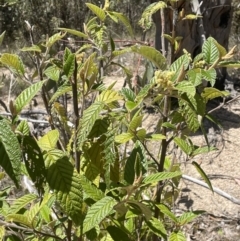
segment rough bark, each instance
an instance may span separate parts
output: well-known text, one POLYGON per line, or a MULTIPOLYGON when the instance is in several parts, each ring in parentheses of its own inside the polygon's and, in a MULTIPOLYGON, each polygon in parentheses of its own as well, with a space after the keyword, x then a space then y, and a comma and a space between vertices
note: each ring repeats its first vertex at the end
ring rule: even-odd
MULTIPOLYGON (((185 16, 189 14, 200 13, 202 17, 195 20, 181 20, 179 15, 176 25, 176 31, 175 36, 179 36, 183 37, 180 43, 180 48, 175 54, 174 59, 178 58, 183 52, 183 49, 185 49, 192 54, 192 57, 194 57, 201 52, 201 48, 204 37, 207 38, 211 36, 227 49, 228 49, 228 41, 231 27, 231 23, 233 14, 233 9, 231 6, 232 0, 202 0, 202 5, 200 0, 183 0, 176 3, 177 14, 184 13, 185 16), (196 8, 196 3, 199 7, 200 4, 200 8, 196 8), (205 36, 201 36, 204 34, 205 36)), ((156 30, 155 43, 156 48, 161 51, 162 49, 161 37, 162 33, 162 25, 161 21, 160 12, 158 12, 153 15, 153 20, 156 26, 156 30)), ((170 5, 165 11, 165 33, 170 35, 172 34, 173 12, 170 5)), ((219 88, 223 88, 224 79, 229 78, 225 69, 221 69, 218 73, 218 80, 219 88)), ((165 49, 168 49, 168 43, 166 39, 165 44, 165 49)), ((151 0, 151 3, 158 1, 156 0, 151 0)))

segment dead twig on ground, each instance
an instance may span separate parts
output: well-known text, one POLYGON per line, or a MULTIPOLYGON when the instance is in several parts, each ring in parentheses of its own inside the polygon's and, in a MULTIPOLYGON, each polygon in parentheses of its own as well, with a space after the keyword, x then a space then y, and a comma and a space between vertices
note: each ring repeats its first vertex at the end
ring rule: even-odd
MULTIPOLYGON (((223 197, 238 205, 240 205, 240 200, 235 198, 236 197, 234 197, 218 188, 214 187, 212 187, 214 192, 223 197)), ((186 180, 194 183, 204 187, 210 190, 210 189, 206 183, 202 181, 195 178, 191 177, 187 175, 182 175, 182 178, 186 180)))
POLYGON ((208 110, 208 114, 209 114, 217 110, 222 108, 222 107, 227 105, 233 102, 239 98, 240 98, 240 95, 237 96, 230 100, 226 102, 225 101, 225 97, 222 103, 215 108, 209 111, 208 110))

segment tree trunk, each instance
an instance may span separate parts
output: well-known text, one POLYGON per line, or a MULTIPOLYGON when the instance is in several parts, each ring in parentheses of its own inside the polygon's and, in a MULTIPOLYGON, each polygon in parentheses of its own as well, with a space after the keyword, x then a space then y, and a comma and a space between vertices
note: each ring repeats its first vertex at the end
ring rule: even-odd
MULTIPOLYGON (((178 58, 179 56, 183 54, 183 49, 185 49, 192 54, 192 58, 201 52, 201 48, 204 38, 211 36, 217 40, 221 45, 228 49, 228 42, 231 26, 231 22, 233 13, 233 9, 231 6, 232 0, 203 0, 201 5, 200 0, 193 0, 191 1, 184 0, 171 4, 165 11, 165 33, 171 35, 175 16, 176 20, 176 29, 175 36, 181 36, 180 46, 178 50, 174 55, 174 59, 178 58), (201 14, 202 17, 194 20, 183 20, 184 16, 191 14, 197 14, 195 13, 201 14)), ((162 51, 162 44, 161 40, 162 30, 160 11, 153 15, 153 20, 156 26, 155 46, 158 50, 162 51)), ((223 88, 224 79, 229 78, 225 69, 221 69, 218 73, 218 84, 220 84, 219 89, 223 88)), ((168 50, 168 41, 165 39, 165 49, 168 50)), ((151 3, 158 1, 156 0, 151 0, 151 3)))

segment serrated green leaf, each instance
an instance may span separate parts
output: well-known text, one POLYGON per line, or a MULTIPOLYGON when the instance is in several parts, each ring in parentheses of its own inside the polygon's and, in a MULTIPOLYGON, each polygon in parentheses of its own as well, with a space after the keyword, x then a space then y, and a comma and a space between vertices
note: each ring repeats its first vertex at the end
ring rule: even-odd
POLYGON ((221 45, 213 38, 212 39, 212 40, 218 49, 220 56, 220 57, 224 57, 227 53, 227 50, 221 45))
MULTIPOLYGON (((181 106, 181 110, 180 110, 182 115, 185 119, 186 123, 188 127, 192 132, 196 132, 200 127, 200 125, 198 117, 197 110, 195 110, 194 105, 193 107, 194 101, 193 103, 188 99, 192 96, 189 96, 189 98, 185 98, 185 101, 180 100, 179 102, 179 106, 181 106)), ((196 103, 195 98, 191 98, 195 101, 196 103)), ((184 99, 184 96, 181 97, 184 99)))
POLYGON ((69 92, 71 92, 72 88, 72 86, 71 86, 67 83, 65 84, 64 84, 58 87, 57 91, 54 93, 49 102, 49 104, 53 103, 56 99, 65 94, 69 92))
POLYGON ((48 152, 45 156, 45 160, 47 169, 47 181, 51 189, 55 191, 56 199, 59 203, 63 209, 72 219, 78 226, 81 220, 81 211, 83 200, 82 189, 80 181, 80 176, 74 168, 67 157, 61 152, 57 150, 53 150, 48 152))
POLYGON ((97 225, 99 225, 101 221, 105 218, 111 213, 113 212, 113 210, 114 206, 118 203, 112 197, 108 196, 107 196, 93 204, 89 209, 83 223, 83 233, 85 233, 97 225))
POLYGON ((51 130, 48 132, 42 137, 38 140, 38 144, 39 146, 42 150, 46 150, 47 151, 55 148, 58 140, 59 138, 59 131, 57 130, 51 130))
POLYGON ((63 35, 60 31, 60 33, 57 33, 50 37, 46 42, 46 47, 50 48, 54 43, 63 38, 66 34, 64 33, 63 35))
POLYGON ((44 74, 50 79, 56 81, 58 81, 60 76, 60 70, 57 66, 53 65, 44 70, 44 74))
POLYGON ((95 78, 98 72, 98 69, 94 60, 96 56, 96 51, 89 56, 81 67, 79 71, 79 75, 82 80, 86 80, 89 86, 91 86, 95 80, 95 78), (90 82, 92 83, 89 83, 90 82))
POLYGON ((179 83, 174 87, 178 90, 182 92, 188 93, 189 94, 193 96, 194 96, 196 92, 196 88, 195 87, 191 82, 187 81, 183 81, 179 83))
POLYGON ((165 136, 161 134, 153 134, 149 137, 147 137, 147 141, 148 140, 156 141, 166 139, 166 136, 165 136))
POLYGON ((67 47, 66 47, 64 51, 64 55, 63 58, 64 62, 66 62, 68 58, 72 53, 70 49, 67 47))
POLYGON ((124 26, 125 26, 127 30, 130 35, 131 36, 135 35, 133 34, 133 30, 131 26, 131 24, 128 18, 123 14, 119 12, 111 12, 112 18, 113 16, 115 17, 121 22, 122 22, 124 26))
POLYGON ((0 164, 9 176, 14 182, 17 187, 19 182, 21 173, 20 169, 22 158, 22 156, 20 146, 17 137, 12 131, 10 126, 6 119, 2 119, 4 120, 0 120, 0 164))
POLYGON ((219 59, 219 52, 217 46, 216 47, 215 42, 212 37, 210 37, 203 43, 202 50, 204 59, 208 64, 212 64, 219 59))
POLYGON ((141 89, 136 97, 135 101, 138 102, 142 101, 144 97, 145 98, 147 96, 152 87, 153 87, 154 83, 149 83, 151 84, 147 84, 142 88, 141 89))
POLYGON ((124 96, 126 100, 133 102, 134 102, 134 101, 136 97, 135 93, 130 89, 128 88, 123 87, 125 88, 122 88, 120 93, 124 96))
POLYGON ((39 147, 35 139, 31 136, 24 136, 24 137, 22 141, 23 151, 22 149, 22 154, 26 169, 40 196, 41 196, 43 192, 44 192, 43 187, 45 184, 46 175, 46 171, 42 152, 39 147))
POLYGON ((129 133, 123 133, 121 134, 116 136, 115 138, 115 142, 122 144, 127 142, 131 140, 134 136, 133 134, 128 132, 129 133))
POLYGON ((11 204, 11 208, 9 210, 8 214, 16 214, 19 210, 23 208, 27 205, 38 198, 37 197, 35 194, 27 194, 17 199, 11 204))
POLYGON ((138 130, 137 131, 136 135, 139 140, 142 141, 145 139, 146 135, 146 129, 142 128, 138 130))
POLYGON ((104 193, 98 188, 94 185, 92 184, 91 183, 85 176, 81 175, 80 178, 80 182, 82 186, 83 190, 86 195, 85 199, 86 198, 90 198, 94 200, 94 201, 98 201, 102 199, 103 197, 104 199, 104 193))
POLYGON ((33 45, 29 47, 24 47, 21 49, 20 50, 24 52, 36 52, 41 53, 42 51, 40 47, 36 45, 33 45))
POLYGON ((117 91, 113 90, 110 90, 108 89, 104 91, 96 98, 96 101, 103 102, 105 104, 109 104, 115 101, 121 100, 122 98, 117 91))
POLYGON ((174 140, 175 143, 179 146, 182 151, 188 155, 190 155, 192 153, 193 149, 186 141, 178 137, 175 137, 174 140))
POLYGON ((201 84, 202 84, 202 76, 200 72, 201 71, 196 71, 196 69, 192 69, 187 72, 187 73, 189 81, 195 86, 197 86, 201 84))
POLYGON ((176 130, 176 125, 172 124, 168 122, 164 122, 163 124, 162 122, 162 127, 164 127, 174 130, 176 130))
POLYGON ((104 21, 106 17, 106 15, 103 9, 102 9, 95 5, 90 3, 86 3, 87 7, 96 15, 97 15, 98 18, 102 21, 104 21))
MULTIPOLYGON (((126 53, 127 53, 131 52, 131 48, 130 47, 126 47, 126 48, 120 50, 116 50, 112 52, 113 57, 117 57, 126 53)), ((119 66, 120 65, 114 62, 114 64, 119 66)))
POLYGON ((229 92, 225 91, 221 91, 215 88, 210 87, 206 87, 201 95, 206 101, 219 97, 227 97, 229 94, 229 92))
POLYGON ((30 86, 22 92, 21 93, 15 100, 14 104, 16 107, 16 113, 13 114, 18 115, 26 105, 28 105, 32 99, 42 87, 45 82, 46 81, 40 81, 30 86))
POLYGON ((63 28, 58 28, 58 30, 64 31, 79 37, 82 38, 87 38, 89 37, 85 34, 79 31, 73 29, 63 28))
POLYGON ((15 133, 21 133, 21 135, 26 136, 28 136, 30 132, 30 127, 29 129, 28 122, 25 120, 24 120, 20 122, 17 127, 15 131, 15 133))
POLYGON ((179 73, 181 73, 182 69, 185 70, 188 68, 190 61, 189 56, 186 54, 183 55, 173 62, 171 66, 170 67, 170 71, 176 72, 175 73, 173 77, 172 76, 172 81, 176 81, 178 77, 179 73))
POLYGON ((200 147, 194 150, 191 155, 192 157, 197 155, 202 154, 209 153, 209 152, 218 150, 217 148, 213 147, 206 146, 204 147, 200 147))
POLYGON ((132 46, 131 49, 132 52, 137 53, 141 55, 145 58, 149 60, 155 64, 158 68, 164 70, 166 67, 166 60, 164 56, 158 51, 154 48, 149 46, 145 46, 135 45, 136 46, 132 46))
POLYGON ((201 167, 197 162, 193 161, 192 163, 198 172, 204 180, 208 186, 211 191, 214 192, 212 185, 210 180, 204 171, 201 167))
POLYGON ((152 219, 147 222, 146 223, 148 227, 149 227, 151 231, 159 237, 161 237, 165 239, 167 239, 167 232, 162 222, 159 220, 153 217, 152 219))
POLYGON ((113 38, 111 36, 109 37, 110 41, 111 51, 113 52, 115 49, 115 44, 113 38))
POLYGON ((113 12, 108 11, 106 12, 107 16, 108 16, 116 23, 118 23, 118 18, 113 14, 111 13, 113 12))
POLYGON ((51 221, 51 214, 52 210, 46 205, 42 206, 42 207, 40 211, 40 215, 41 219, 43 219, 45 222, 50 223, 51 221))
MULTIPOLYGON (((100 171, 99 169, 95 164, 90 161, 89 161, 84 170, 85 175, 87 179, 93 182, 93 183, 97 185, 100 183, 98 182, 100 175, 100 171)), ((98 162, 101 157, 97 159, 98 162)), ((98 152, 97 152, 95 153, 100 153, 98 152)))
POLYGON ((29 222, 33 225, 34 228, 37 224, 37 220, 38 221, 36 217, 39 212, 40 212, 41 208, 41 206, 39 202, 35 204, 31 206, 31 207, 25 214, 28 218, 29 222))
POLYGON ((163 180, 170 179, 175 178, 173 177, 181 176, 182 174, 181 172, 177 171, 175 172, 163 172, 159 173, 151 174, 144 178, 142 182, 144 183, 142 184, 150 184, 158 182, 163 180))
POLYGON ((169 241, 187 241, 186 237, 185 236, 182 232, 183 231, 175 231, 171 233, 169 239, 169 241))
POLYGON ((75 55, 73 54, 69 54, 66 60, 65 62, 64 60, 64 64, 63 69, 65 75, 69 78, 71 77, 74 71, 75 67, 75 55))
POLYGON ((166 205, 162 204, 157 204, 156 206, 159 208, 160 212, 161 212, 167 216, 173 221, 177 224, 178 223, 178 219, 177 218, 166 205))
POLYGON ((201 69, 202 78, 210 82, 211 86, 214 86, 215 82, 216 82, 217 74, 215 69, 213 69, 205 70, 201 69))
POLYGON ((142 124, 142 120, 144 115, 139 115, 141 116, 137 115, 140 113, 138 112, 137 112, 132 119, 130 123, 128 128, 128 132, 134 134, 136 132, 137 128, 141 126, 142 124))
POLYGON ((119 158, 117 150, 116 144, 114 141, 114 140, 116 133, 116 129, 111 129, 113 130, 108 131, 105 135, 106 138, 102 145, 103 147, 103 151, 105 162, 104 166, 105 172, 105 178, 107 186, 110 185, 110 180, 117 182, 119 181, 119 169, 120 171, 119 164, 119 158))
POLYGON ((124 224, 124 227, 131 233, 133 233, 135 228, 134 222, 134 218, 128 218, 128 220, 126 216, 125 215, 125 219, 127 219, 124 224))
POLYGON ((108 232, 111 236, 114 241, 130 241, 133 240, 129 238, 126 232, 125 232, 121 229, 115 226, 108 226, 107 229, 108 232))
POLYGON ((160 2, 155 2, 149 5, 148 6, 144 11, 142 14, 142 16, 139 22, 139 25, 146 29, 149 29, 150 28, 148 21, 149 23, 149 19, 153 16, 152 15, 161 9, 163 9, 167 7, 167 4, 163 1, 158 1, 160 2), (146 23, 147 21, 147 25, 146 23))
POLYGON ((142 167, 140 159, 140 156, 138 152, 136 155, 134 166, 135 179, 141 176, 142 176, 142 167))
POLYGON ((142 174, 144 174, 148 168, 147 166, 148 164, 148 158, 146 157, 146 153, 144 148, 140 142, 138 141, 137 140, 132 151, 131 152, 130 156, 128 157, 125 165, 124 174, 124 180, 130 184, 133 184, 135 177, 135 163, 138 155, 139 156, 140 156, 142 168, 142 174))
POLYGON ((80 146, 83 141, 85 141, 86 138, 89 134, 93 127, 95 122, 99 117, 100 112, 103 108, 104 107, 104 103, 102 102, 95 102, 88 108, 83 112, 83 116, 80 122, 78 133, 78 145, 80 146))
POLYGON ((126 108, 128 111, 129 112, 130 112, 135 109, 135 108, 139 106, 140 102, 136 103, 131 101, 126 101, 125 104, 126 108))
POLYGON ((192 211, 190 212, 184 212, 181 216, 177 218, 179 223, 180 226, 181 224, 181 226, 186 224, 190 222, 194 219, 206 211, 192 211))
POLYGON ((240 61, 236 61, 224 60, 226 61, 221 61, 218 63, 218 67, 222 67, 233 68, 240 68, 240 61))
POLYGON ((18 55, 6 53, 5 53, 1 55, 0 61, 1 63, 11 69, 14 73, 22 75, 24 75, 25 72, 23 63, 21 59, 18 55))
POLYGON ((88 138, 96 138, 101 136, 106 133, 110 124, 109 120, 106 116, 105 118, 97 119, 94 124, 94 126, 93 126, 91 131, 88 136, 88 138))
POLYGON ((18 214, 9 214, 8 216, 7 214, 6 221, 15 222, 19 223, 28 227, 33 228, 32 223, 31 223, 26 215, 18 214))

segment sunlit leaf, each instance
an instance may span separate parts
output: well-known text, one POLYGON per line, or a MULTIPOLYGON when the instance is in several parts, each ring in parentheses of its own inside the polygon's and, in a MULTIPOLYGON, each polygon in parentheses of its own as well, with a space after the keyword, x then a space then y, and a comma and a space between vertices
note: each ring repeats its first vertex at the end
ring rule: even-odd
POLYGON ((30 86, 23 91, 21 93, 15 100, 16 111, 15 115, 19 114, 25 106, 29 104, 32 99, 38 92, 42 87, 44 83, 44 81, 40 81, 30 86))
POLYGON ((215 42, 212 37, 209 37, 203 44, 202 48, 204 60, 209 64, 213 64, 217 59, 218 61, 219 56, 219 52, 217 46, 216 47, 215 42))
POLYGON ((0 61, 1 63, 11 69, 14 73, 22 75, 24 75, 25 72, 23 63, 21 59, 18 55, 6 53, 5 53, 1 55, 0 61))
POLYGON ((147 59, 153 62, 159 69, 163 69, 163 71, 166 67, 166 60, 164 56, 158 51, 154 48, 149 46, 147 46, 136 45, 131 47, 132 52, 137 53, 141 55, 147 59))
POLYGON ((97 15, 98 18, 102 21, 104 21, 106 17, 106 15, 103 9, 102 9, 95 5, 90 3, 86 3, 87 7, 96 15, 97 15))
POLYGON ((219 97, 227 97, 229 94, 229 92, 225 91, 221 91, 215 88, 210 87, 206 87, 201 95, 202 95, 202 97, 208 101, 209 100, 219 97))
POLYGON ((117 143, 121 143, 122 144, 127 142, 131 140, 134 136, 132 133, 123 133, 119 135, 118 134, 115 138, 115 140, 117 143))
POLYGON ((213 189, 212 185, 209 178, 208 177, 204 171, 201 167, 197 162, 193 161, 192 163, 195 167, 198 172, 207 184, 209 188, 212 192, 214 192, 213 189))
POLYGON ((61 30, 69 33, 79 37, 82 38, 86 38, 89 37, 85 34, 79 31, 73 29, 63 28, 58 28, 58 30, 61 30))
POLYGON ((182 231, 175 231, 170 234, 169 241, 187 241, 187 240, 185 236, 182 231))
POLYGON ((59 134, 58 130, 52 130, 48 132, 45 135, 39 139, 38 142, 39 147, 43 150, 46 150, 47 151, 55 148, 58 140, 59 138, 59 134))
POLYGON ((156 183, 163 180, 169 179, 179 176, 183 175, 182 174, 182 173, 178 171, 174 172, 163 172, 159 173, 151 174, 144 178, 142 182, 144 183, 142 184, 149 184, 156 183))
POLYGON ((99 225, 101 221, 111 213, 114 211, 113 208, 117 203, 113 198, 109 196, 105 196, 104 198, 98 201, 91 206, 88 211, 83 223, 83 233, 85 233, 97 225, 99 225))

